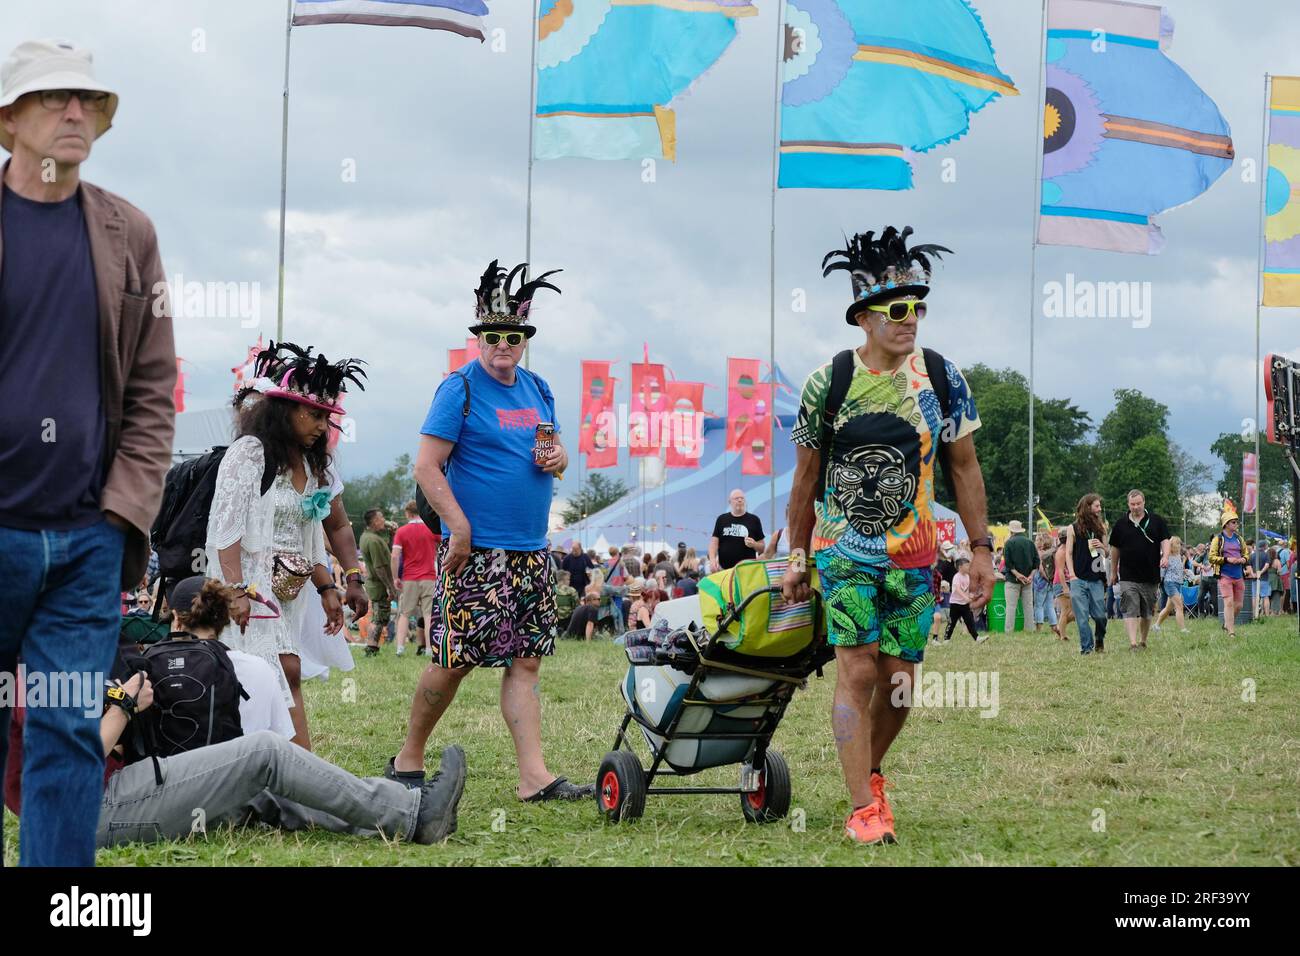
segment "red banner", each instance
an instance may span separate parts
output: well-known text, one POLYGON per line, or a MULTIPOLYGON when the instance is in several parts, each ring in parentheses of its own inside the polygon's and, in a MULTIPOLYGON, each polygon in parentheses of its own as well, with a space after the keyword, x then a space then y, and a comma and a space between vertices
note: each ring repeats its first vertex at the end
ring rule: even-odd
POLYGON ((616 381, 610 377, 610 362, 582 361, 582 383, 579 451, 587 455, 586 465, 589 470, 617 466, 617 436, 614 403, 616 381))
POLYGON ((631 368, 631 396, 628 419, 628 436, 629 454, 633 457, 657 456, 665 436, 661 435, 659 425, 668 407, 665 385, 665 373, 663 364, 647 363, 632 363, 631 368))
POLYGON ((448 349, 448 370, 444 378, 473 361, 478 359, 480 352, 477 338, 466 338, 466 346, 462 349, 448 349))
POLYGON ((180 357, 176 357, 176 370, 177 374, 173 392, 173 400, 176 413, 181 413, 185 411, 184 394, 184 374, 181 366, 183 361, 180 357))
POLYGON ((667 401, 669 413, 669 432, 665 441, 665 463, 667 468, 698 468, 703 449, 703 398, 704 384, 691 382, 672 382, 667 384, 667 401))
POLYGON ((956 521, 953 519, 941 519, 936 522, 937 532, 937 539, 940 546, 946 543, 956 545, 955 534, 956 536, 956 521))
POLYGON ((260 335, 257 344, 249 347, 244 363, 231 369, 235 376, 234 392, 239 392, 242 388, 253 385, 255 361, 258 355, 263 349, 262 337, 260 335))
POLYGON ((742 437, 756 417, 757 409, 760 361, 756 359, 729 358, 727 373, 727 411, 728 425, 726 445, 726 451, 742 450, 742 437))
POLYGON ((739 449, 742 454, 742 475, 770 475, 772 471, 772 450, 773 436, 771 408, 771 396, 772 386, 768 384, 756 384, 753 389, 752 416, 744 430, 739 434, 739 449))

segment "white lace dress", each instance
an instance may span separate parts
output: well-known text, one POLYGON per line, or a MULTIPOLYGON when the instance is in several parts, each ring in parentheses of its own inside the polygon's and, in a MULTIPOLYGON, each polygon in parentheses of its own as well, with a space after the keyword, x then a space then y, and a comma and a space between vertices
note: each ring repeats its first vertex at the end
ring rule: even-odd
MULTIPOLYGON (((301 507, 302 496, 294 489, 288 475, 279 475, 265 495, 259 494, 265 461, 259 439, 248 436, 236 440, 228 449, 219 468, 209 517, 206 545, 209 574, 224 581, 218 552, 238 541, 241 547, 240 560, 242 578, 280 606, 279 618, 253 617, 243 633, 232 623, 220 637, 227 646, 264 659, 273 667, 290 708, 294 704, 279 661, 279 654, 298 654, 296 643, 307 602, 319 600, 309 580, 294 600, 281 602, 271 592, 272 559, 275 551, 292 551, 302 554, 310 565, 327 564, 322 521, 304 519, 301 507)), ((305 495, 317 491, 317 482, 309 470, 305 495)), ((253 615, 270 613, 265 606, 255 603, 251 606, 253 615)))

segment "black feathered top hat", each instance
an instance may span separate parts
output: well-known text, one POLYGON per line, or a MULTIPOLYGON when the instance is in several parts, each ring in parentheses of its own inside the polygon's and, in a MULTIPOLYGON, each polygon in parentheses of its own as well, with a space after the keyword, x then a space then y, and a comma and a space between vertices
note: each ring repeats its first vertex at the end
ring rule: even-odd
POLYGON ((857 316, 870 305, 907 296, 925 298, 930 289, 931 269, 930 256, 939 259, 951 250, 939 245, 919 245, 908 248, 906 241, 914 232, 910 226, 900 232, 890 225, 876 240, 874 231, 856 235, 850 240, 846 239, 846 248, 828 253, 823 261, 824 277, 841 270, 851 273, 854 301, 846 310, 846 322, 851 325, 857 325, 857 316), (842 261, 831 262, 837 255, 842 261))
POLYGON ((521 263, 508 273, 494 259, 483 275, 476 293, 476 323, 468 329, 475 335, 485 331, 523 331, 528 339, 536 335, 536 328, 527 322, 533 297, 538 289, 560 290, 545 279, 563 270, 552 270, 529 282, 527 277, 528 263, 521 263), (522 283, 512 292, 510 286, 519 276, 522 283))
POLYGON ((311 356, 311 350, 284 343, 277 346, 273 342, 271 347, 258 355, 257 366, 272 374, 268 376, 273 385, 264 391, 265 396, 282 398, 337 414, 344 413, 339 401, 349 380, 364 390, 362 379, 366 377, 359 360, 350 358, 331 363, 322 355, 311 356), (281 349, 290 351, 289 355, 278 354, 281 349))

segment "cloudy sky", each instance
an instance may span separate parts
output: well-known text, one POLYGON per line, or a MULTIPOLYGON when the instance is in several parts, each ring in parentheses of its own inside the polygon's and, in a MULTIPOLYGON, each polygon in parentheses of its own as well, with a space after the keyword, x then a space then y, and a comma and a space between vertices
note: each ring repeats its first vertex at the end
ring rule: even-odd
MULTIPOLYGON (((842 319, 848 281, 820 278, 820 258, 846 233, 896 223, 957 251, 940 273, 921 338, 963 366, 979 362, 1028 371, 1030 310, 1038 312, 1036 380, 1041 397, 1071 399, 1101 421, 1115 388, 1138 388, 1171 406, 1171 438, 1206 460, 1211 440, 1255 414, 1254 325, 1260 194, 1245 165, 1260 160, 1265 72, 1300 75, 1300 11, 1291 0, 1170 0, 1177 28, 1171 53, 1218 105, 1232 126, 1238 162, 1205 196, 1160 218, 1168 249, 1155 259, 1049 246, 1033 251, 1040 0, 983 0, 978 5, 1004 70, 1025 94, 990 104, 963 140, 916 159, 912 192, 782 190, 777 202, 777 362, 796 383, 838 349, 857 343, 842 319), (1152 282, 1152 323, 1041 317, 1042 287, 1071 273, 1081 280, 1152 282), (797 289, 807 292, 807 313, 789 310, 797 289), (940 178, 947 158, 956 160, 954 183, 940 178)), ((351 400, 357 440, 342 450, 344 476, 378 470, 411 450, 450 348, 462 344, 478 277, 488 260, 524 258, 530 54, 530 0, 490 0, 494 45, 427 30, 333 25, 293 31, 285 338, 369 361, 371 387, 351 400)), ((757 0, 761 15, 744 20, 732 49, 678 106, 679 155, 644 183, 640 164, 566 160, 535 165, 532 256, 537 269, 564 268, 561 297, 538 298, 532 366, 552 382, 564 430, 575 431, 580 359, 639 359, 643 343, 680 378, 722 384, 727 355, 768 357, 769 231, 776 3, 757 0)), ((0 27, 0 51, 31 37, 67 37, 94 49, 99 75, 121 92, 122 108, 82 174, 125 196, 154 217, 168 273, 189 281, 258 283, 261 290, 260 326, 235 316, 177 318, 177 350, 186 360, 188 408, 214 407, 229 397, 233 367, 260 333, 274 337, 285 4, 279 0, 45 0, 39 5, 7 5, 0 27)), ((1262 350, 1300 354, 1300 312, 1265 310, 1262 350)), ((711 410, 722 412, 724 392, 707 392, 711 410)))

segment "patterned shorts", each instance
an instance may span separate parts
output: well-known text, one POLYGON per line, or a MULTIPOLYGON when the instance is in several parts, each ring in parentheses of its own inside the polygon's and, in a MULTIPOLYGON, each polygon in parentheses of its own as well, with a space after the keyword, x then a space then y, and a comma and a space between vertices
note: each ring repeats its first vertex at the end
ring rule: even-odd
POLYGON ((935 610, 931 572, 928 568, 910 569, 866 565, 826 549, 817 553, 817 566, 828 624, 828 640, 831 645, 851 647, 879 643, 879 652, 911 663, 922 661, 935 610))
MULTIPOLYGON (((453 578, 445 571, 439 576, 433 625, 430 631, 431 651, 440 667, 509 667, 514 658, 539 658, 553 654, 558 630, 549 558, 546 551, 510 551, 499 549, 472 548, 466 566, 453 578)), ((444 538, 438 549, 438 566, 445 569, 449 538, 444 538)))

